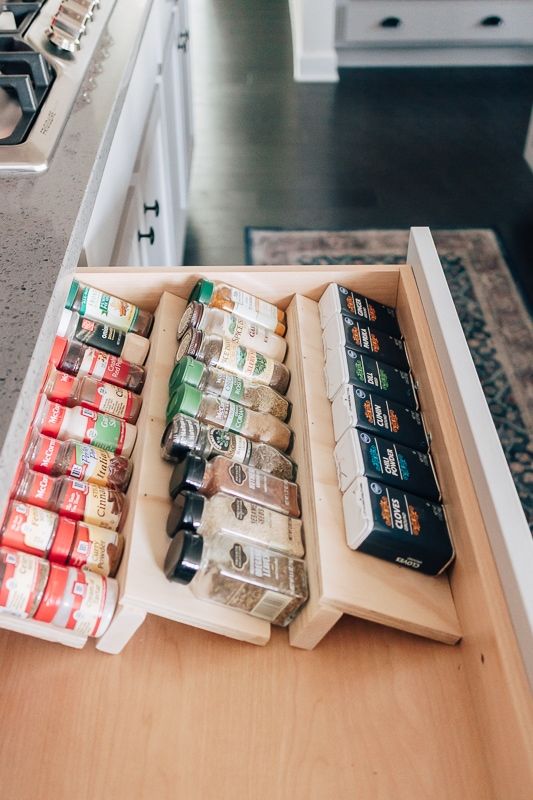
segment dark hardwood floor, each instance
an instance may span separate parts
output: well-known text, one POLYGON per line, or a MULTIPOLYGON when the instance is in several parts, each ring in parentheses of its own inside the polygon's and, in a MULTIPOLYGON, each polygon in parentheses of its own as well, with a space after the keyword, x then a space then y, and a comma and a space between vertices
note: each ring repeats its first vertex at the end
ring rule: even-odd
POLYGON ((193 75, 196 135, 185 263, 189 265, 244 264, 243 229, 248 225, 293 228, 406 228, 412 225, 428 225, 433 228, 492 227, 499 234, 516 281, 533 307, 533 175, 522 155, 533 98, 533 68, 451 68, 342 70, 339 84, 298 84, 293 81, 288 0, 195 0, 190 4, 193 42, 193 75))

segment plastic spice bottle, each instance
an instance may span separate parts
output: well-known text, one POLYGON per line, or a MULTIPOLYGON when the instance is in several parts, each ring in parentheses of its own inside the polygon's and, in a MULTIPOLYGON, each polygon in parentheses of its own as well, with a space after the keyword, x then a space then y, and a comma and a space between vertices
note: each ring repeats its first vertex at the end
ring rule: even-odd
POLYGON ((183 462, 176 464, 170 480, 169 491, 173 498, 183 489, 196 490, 209 497, 217 492, 224 492, 262 505, 290 516, 300 517, 300 510, 298 496, 298 487, 296 483, 281 479, 252 467, 235 463, 219 455, 210 461, 189 454, 183 462))
POLYGON ((152 314, 122 299, 109 295, 91 287, 84 286, 74 279, 71 285, 65 306, 67 309, 77 311, 80 315, 95 321, 110 325, 122 331, 136 333, 142 336, 148 337, 151 331, 154 319, 152 314))
POLYGON ((92 347, 86 347, 76 341, 69 342, 64 337, 56 337, 50 358, 50 363, 62 371, 80 377, 89 376, 126 389, 139 394, 144 384, 145 378, 145 372, 143 368, 92 347))
POLYGON ((41 434, 34 428, 25 452, 23 459, 32 470, 56 477, 64 475, 72 478, 123 492, 127 490, 132 470, 132 464, 127 458, 115 455, 99 448, 69 440, 63 442, 41 434))
POLYGON ((176 363, 169 381, 169 394, 173 394, 181 383, 187 383, 203 392, 223 397, 238 403, 254 411, 269 413, 283 421, 289 418, 291 410, 291 403, 287 398, 267 386, 252 382, 244 378, 213 367, 209 367, 189 356, 185 356, 176 363))
POLYGON ((280 393, 284 394, 289 386, 290 374, 286 366, 263 355, 252 349, 239 345, 215 335, 211 336, 204 335, 201 331, 189 328, 184 334, 179 344, 176 356, 176 362, 187 354, 209 366, 213 366, 243 377, 256 383, 268 386, 280 393))
POLYGON ((221 282, 216 282, 200 279, 192 290, 189 301, 196 301, 211 307, 228 311, 262 326, 284 337, 286 330, 286 319, 285 312, 269 302, 260 299, 253 295, 221 282))
POLYGON ((211 423, 216 426, 239 433, 255 442, 263 442, 283 451, 289 450, 294 436, 288 426, 272 415, 250 410, 232 401, 204 393, 184 383, 175 392, 169 402, 167 410, 167 420, 171 419, 176 413, 184 413, 205 422, 211 423))
POLYGON ((62 476, 56 478, 22 467, 13 491, 13 497, 21 501, 50 510, 76 521, 81 521, 112 530, 118 530, 125 503, 125 497, 121 492, 62 476))
POLYGON ((49 561, 21 552, 2 547, 0 551, 0 610, 21 618, 29 618, 33 617, 41 602, 49 578, 50 568, 49 561))
POLYGON ((78 405, 120 418, 130 423, 136 423, 142 404, 142 399, 128 390, 111 384, 88 377, 78 378, 51 367, 43 388, 43 393, 51 400, 70 407, 78 405))
POLYGON ((181 338, 189 326, 198 329, 207 334, 215 334, 239 344, 253 349, 278 361, 283 362, 287 348, 287 342, 283 337, 264 327, 241 317, 218 308, 211 308, 193 300, 187 307, 178 325, 177 338, 181 338))
POLYGON ((221 493, 214 495, 209 499, 196 492, 183 491, 176 496, 167 520, 167 534, 173 538, 180 529, 192 530, 206 538, 218 529, 238 535, 293 557, 304 557, 302 537, 302 524, 301 520, 278 513, 263 506, 221 493))
POLYGON ((150 343, 148 339, 135 333, 126 333, 107 324, 96 322, 64 308, 56 335, 106 352, 137 365, 143 365, 149 352, 150 343))
POLYGON ((83 636, 99 637, 106 631, 112 619, 118 600, 118 585, 115 580, 90 571, 51 564, 50 569, 50 576, 40 604, 34 616, 36 620, 49 623, 61 628, 69 629, 83 636))
POLYGON ((62 440, 71 439, 87 444, 91 444, 108 451, 129 457, 133 449, 137 433, 136 427, 117 418, 78 406, 70 409, 55 402, 51 402, 43 395, 38 407, 34 420, 35 426, 45 435, 62 440))
POLYGON ((121 534, 111 530, 62 517, 51 511, 17 501, 13 501, 9 504, 0 533, 0 542, 3 546, 44 558, 54 563, 64 564, 87 568, 105 574, 114 574, 119 564, 123 549, 123 538, 121 534))
POLYGON ((237 536, 218 530, 205 539, 197 534, 180 530, 171 542, 165 561, 164 568, 167 579, 189 585, 197 597, 242 611, 281 626, 286 626, 292 621, 307 598, 307 579, 304 561, 286 556, 237 536))
POLYGON ((166 427, 161 443, 163 458, 170 461, 182 461, 190 452, 206 459, 221 455, 235 462, 248 464, 278 477, 294 481, 296 470, 296 466, 291 459, 270 445, 259 442, 253 442, 238 434, 200 422, 183 414, 176 414, 166 427))

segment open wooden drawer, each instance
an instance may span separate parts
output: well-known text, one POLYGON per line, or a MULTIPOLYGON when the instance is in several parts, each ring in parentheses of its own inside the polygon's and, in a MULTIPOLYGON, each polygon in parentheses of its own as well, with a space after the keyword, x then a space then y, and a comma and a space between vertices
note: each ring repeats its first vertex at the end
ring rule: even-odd
MULTIPOLYGON (((114 269, 83 271, 79 279, 155 311, 159 304, 139 432, 126 528, 127 548, 118 577, 121 587, 120 607, 111 628, 96 646, 107 652, 118 652, 149 612, 264 645, 271 635, 268 624, 218 607, 179 597, 184 588, 168 584, 160 569, 166 546, 164 523, 169 503, 166 492, 169 469, 158 456, 169 373, 175 349, 175 318, 199 275, 224 280, 288 308, 293 425, 296 434, 295 457, 298 462, 311 589, 310 602, 290 628, 290 644, 312 649, 345 612, 433 638, 423 650, 412 646, 412 637, 371 625, 357 629, 361 651, 381 649, 381 654, 414 678, 402 683, 401 703, 394 684, 378 684, 385 705, 390 708, 390 730, 400 738, 410 714, 430 713, 435 726, 464 725, 478 733, 461 738, 465 750, 458 750, 453 732, 435 731, 442 740, 442 760, 448 770, 461 770, 461 760, 476 762, 463 781, 464 797, 528 797, 533 778, 528 752, 531 739, 533 714, 524 661, 527 657, 527 597, 521 593, 520 562, 528 556, 529 533, 490 419, 428 231, 422 228, 412 234, 407 266, 349 266, 330 268, 271 267, 246 270, 227 268, 172 269, 136 272, 114 269), (457 561, 449 575, 434 579, 349 551, 345 544, 333 458, 333 432, 322 380, 322 363, 316 302, 332 280, 397 308, 420 389, 420 396, 457 553, 457 561), (501 523, 503 512, 511 522, 508 528, 501 523), (456 648, 442 645, 461 639, 456 648), (457 709, 450 718, 450 703, 457 709)), ((361 674, 360 695, 353 698, 354 706, 364 705, 367 686, 376 687, 378 678, 361 674)), ((377 759, 380 748, 379 736, 367 731, 367 745, 377 759)), ((53 637, 75 646, 83 644, 64 633, 53 637)), ((31 621, 9 627, 34 634, 31 621)))

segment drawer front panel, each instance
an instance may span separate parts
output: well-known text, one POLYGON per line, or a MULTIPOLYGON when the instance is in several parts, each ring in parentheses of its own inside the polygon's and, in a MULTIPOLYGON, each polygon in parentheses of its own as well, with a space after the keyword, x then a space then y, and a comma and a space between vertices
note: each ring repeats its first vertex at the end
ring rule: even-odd
POLYGON ((483 45, 533 42, 533 4, 529 2, 452 2, 423 2, 418 0, 391 2, 359 2, 353 0, 344 6, 345 25, 340 24, 338 45, 355 43, 400 46, 412 43, 447 44, 478 43, 483 45))

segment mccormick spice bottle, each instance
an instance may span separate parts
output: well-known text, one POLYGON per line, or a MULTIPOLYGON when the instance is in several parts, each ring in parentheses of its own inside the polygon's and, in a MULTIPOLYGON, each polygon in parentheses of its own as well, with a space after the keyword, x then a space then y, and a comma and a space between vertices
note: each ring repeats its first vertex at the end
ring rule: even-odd
POLYGON ((112 530, 118 530, 125 503, 125 496, 117 491, 63 476, 56 478, 23 467, 17 479, 12 495, 15 499, 52 511, 76 521, 81 521, 112 530))
POLYGON ((33 618, 42 600, 44 591, 49 579, 50 565, 47 560, 3 547, 0 550, 0 610, 20 618, 33 618))
POLYGON ((210 308, 198 302, 192 301, 187 307, 178 325, 177 337, 179 341, 188 327, 196 328, 209 335, 213 334, 218 335, 233 342, 255 350, 275 360, 283 362, 287 348, 287 342, 283 337, 264 327, 241 317, 218 308, 210 308))
POLYGON ((304 561, 286 556, 237 536, 217 530, 206 539, 192 532, 180 530, 171 543, 165 560, 164 569, 167 579, 184 584, 190 584, 192 592, 199 598, 230 607, 269 621, 276 625, 285 626, 291 622, 307 599, 307 579, 304 561))
POLYGON ((64 308, 58 329, 57 335, 86 345, 91 346, 138 365, 143 365, 149 352, 150 343, 148 339, 133 333, 125 333, 106 324, 96 322, 64 308))
POLYGON ((118 567, 123 549, 123 538, 121 534, 98 526, 74 521, 47 510, 17 501, 12 501, 8 507, 3 525, 0 531, 0 542, 2 547, 6 546, 27 553, 49 559, 53 563, 65 564, 96 571, 106 575, 114 573, 118 567))
POLYGON ((49 400, 71 407, 77 405, 120 418, 130 423, 136 423, 142 404, 142 399, 128 390, 123 388, 87 377, 77 378, 64 372, 60 372, 52 367, 43 387, 43 392, 49 400))
POLYGON ((291 410, 291 404, 287 398, 267 386, 252 382, 244 378, 213 367, 209 367, 189 356, 184 356, 176 363, 169 381, 169 392, 171 396, 180 384, 186 383, 205 393, 212 394, 233 401, 254 411, 268 413, 284 421, 289 418, 291 410))
POLYGON ((207 460, 220 454, 233 461, 249 465, 280 478, 294 480, 297 466, 285 455, 270 445, 259 442, 253 442, 238 434, 219 428, 201 423, 194 419, 181 414, 176 414, 166 428, 161 441, 162 457, 169 461, 182 461, 190 452, 207 460))
POLYGON ((167 409, 167 422, 179 412, 224 429, 239 433, 255 442, 263 442, 283 451, 289 450, 292 444, 293 436, 291 429, 277 418, 269 414, 252 411, 232 401, 208 394, 204 395, 196 389, 184 383, 175 392, 169 402, 167 409))
POLYGON ((95 321, 110 325, 124 332, 133 332, 143 336, 148 337, 151 331, 154 319, 152 314, 122 299, 104 293, 91 287, 87 287, 74 280, 71 286, 65 305, 67 309, 76 311, 81 315, 95 321))
POLYGON ((56 477, 64 475, 72 478, 123 492, 127 490, 132 470, 132 464, 127 458, 115 455, 99 448, 69 440, 64 442, 39 434, 38 430, 34 429, 24 455, 23 459, 32 470, 56 477))
POLYGON ((51 364, 64 372, 81 377, 90 376, 98 380, 131 390, 132 392, 139 393, 143 386, 145 378, 145 372, 143 368, 92 347, 86 347, 76 341, 68 342, 66 338, 56 337, 50 360, 51 364))
POLYGON ((268 474, 255 468, 235 463, 221 456, 217 456, 209 462, 190 454, 185 460, 175 466, 170 482, 169 490, 172 498, 184 489, 196 490, 209 497, 218 492, 224 492, 262 505, 289 516, 300 517, 300 511, 297 484, 268 474))
POLYGON ((260 299, 253 295, 221 282, 212 282, 201 278, 197 283, 190 295, 189 301, 196 301, 210 307, 225 310, 271 330, 280 336, 284 336, 286 331, 286 321, 285 312, 268 302, 260 299))
POLYGON ((119 455, 130 456, 135 443, 137 432, 136 427, 124 421, 105 414, 100 414, 90 409, 79 407, 69 409, 57 403, 52 403, 43 395, 35 416, 34 423, 41 433, 61 440, 72 439, 87 444, 91 444, 119 455))
POLYGON ((180 342, 176 356, 176 361, 187 355, 191 356, 204 363, 243 377, 256 383, 269 386, 276 391, 284 394, 289 386, 290 374, 286 366, 249 348, 239 345, 215 335, 211 336, 204 335, 201 331, 189 328, 184 334, 180 342))
POLYGON ((100 637, 107 629, 112 619, 118 600, 118 585, 116 581, 99 574, 85 570, 51 564, 49 580, 34 618, 40 621, 49 623, 61 628, 72 630, 82 636, 100 637))
POLYGON ((235 534, 290 556, 301 558, 305 555, 302 539, 302 521, 268 509, 263 506, 221 493, 214 495, 209 499, 195 492, 183 491, 176 496, 167 520, 167 534, 173 538, 180 529, 191 530, 206 538, 219 530, 235 534))

